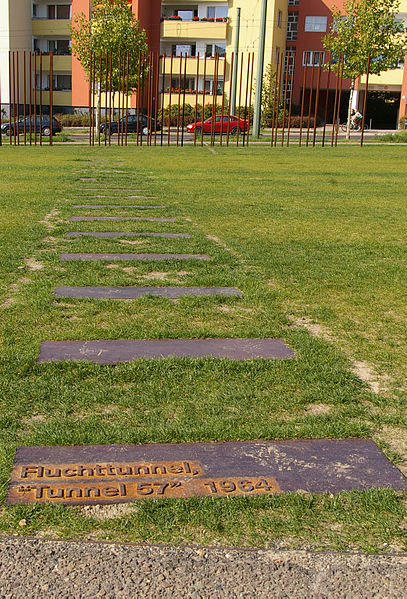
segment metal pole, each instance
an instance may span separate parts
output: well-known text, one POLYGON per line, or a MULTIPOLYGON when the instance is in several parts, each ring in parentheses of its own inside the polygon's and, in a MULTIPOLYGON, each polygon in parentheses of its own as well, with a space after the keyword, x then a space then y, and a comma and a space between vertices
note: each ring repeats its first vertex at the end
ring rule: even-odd
POLYGON ((366 108, 367 104, 368 86, 369 77, 370 65, 371 56, 369 52, 368 57, 367 66, 366 81, 365 88, 363 105, 362 126, 361 134, 360 145, 363 146, 364 130, 365 120, 366 108))
POLYGON ((49 59, 49 77, 50 81, 49 86, 49 107, 50 129, 50 139, 49 141, 51 146, 53 143, 53 86, 52 82, 53 76, 53 52, 50 52, 49 59))
POLYGON ((9 140, 10 146, 12 143, 12 53, 13 52, 9 51, 9 140))
POLYGON ((167 135, 168 139, 167 144, 169 147, 170 143, 171 123, 172 111, 171 100, 172 90, 172 86, 173 64, 173 53, 171 53, 170 66, 170 74, 169 78, 170 82, 169 87, 169 103, 167 108, 168 114, 168 128, 167 135))
MULTIPOLYGON (((196 57, 197 64, 196 79, 195 101, 195 116, 194 120, 195 124, 197 122, 198 114, 198 97, 199 77, 199 64, 200 58, 199 51, 196 57)), ((194 128, 194 146, 196 146, 196 125, 194 128)))
POLYGON ((326 125, 328 109, 329 95, 330 85, 331 65, 332 55, 330 54, 328 69, 328 76, 326 90, 325 107, 324 118, 324 122, 322 140, 322 147, 324 147, 325 143, 326 125))
POLYGON ((290 53, 289 62, 292 57, 291 85, 290 92, 289 112, 288 115, 288 121, 287 142, 287 147, 289 147, 290 137, 291 121, 292 109, 292 105, 294 85, 295 62, 296 58, 296 54, 297 53, 294 52, 290 53))
POLYGON ((92 61, 92 51, 90 54, 89 79, 89 99, 88 97, 89 103, 89 145, 92 145, 92 70, 93 66, 92 61))
POLYGON ((258 58, 255 99, 253 127, 253 137, 259 137, 260 133, 261 108, 262 96, 263 80, 264 58, 267 9, 267 0, 262 0, 259 39, 258 58))
POLYGON ((43 96, 42 92, 43 88, 43 81, 42 83, 43 75, 43 55, 41 51, 40 53, 40 67, 39 65, 40 71, 39 102, 39 109, 40 115, 39 128, 40 144, 42 147, 42 139, 43 135, 42 131, 43 119, 43 96))
POLYGON ((28 78, 29 84, 29 141, 30 147, 32 144, 32 56, 30 51, 29 56, 29 80, 28 78))
POLYGON ((318 70, 318 74, 317 85, 315 103, 314 119, 313 140, 313 147, 315 146, 316 140, 317 115, 318 111, 319 95, 320 91, 321 69, 322 65, 321 56, 319 59, 318 70))
POLYGON ((250 129, 251 121, 251 115, 252 93, 253 84, 254 66, 254 53, 252 53, 251 56, 252 60, 251 61, 251 65, 250 86, 249 102, 248 113, 248 123, 247 136, 246 145, 249 146, 250 129))
POLYGON ((186 92, 186 85, 187 63, 188 55, 186 52, 185 55, 184 69, 183 86, 183 90, 182 111, 182 119, 181 140, 181 147, 185 146, 184 145, 184 128, 185 114, 186 92))
POLYGON ((17 120, 17 144, 20 145, 19 126, 19 108, 20 96, 19 75, 19 58, 20 54, 18 50, 16 53, 16 79, 17 101, 16 106, 17 120))
MULTIPOLYGON (((234 115, 236 110, 236 97, 237 83, 238 61, 236 57, 236 60, 232 60, 231 67, 231 82, 230 103, 229 101, 230 107, 229 114, 234 115)), ((237 11, 235 41, 234 54, 233 52, 232 56, 237 57, 239 52, 240 32, 241 8, 237 7, 237 11)))

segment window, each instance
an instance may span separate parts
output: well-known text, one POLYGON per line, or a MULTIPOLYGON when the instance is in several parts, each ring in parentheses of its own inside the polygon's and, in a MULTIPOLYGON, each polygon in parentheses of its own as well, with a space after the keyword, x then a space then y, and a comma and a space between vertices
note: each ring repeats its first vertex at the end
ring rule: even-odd
POLYGON ((38 15, 38 6, 37 4, 33 4, 32 8, 32 12, 33 18, 36 18, 38 15))
POLYGON ((218 7, 211 6, 207 7, 207 18, 211 18, 215 19, 220 18, 226 18, 228 15, 228 7, 218 7))
POLYGON ((57 91, 70 91, 72 88, 72 76, 70 75, 53 75, 53 89, 57 91))
POLYGON ((57 55, 69 55, 70 53, 70 41, 68 40, 48 40, 48 52, 52 52, 57 55))
POLYGON ((292 88, 292 84, 291 80, 288 79, 283 81, 283 87, 282 94, 284 99, 285 96, 286 101, 286 105, 290 104, 292 88))
POLYGON ((288 6, 298 6, 299 4, 299 0, 288 0, 288 6))
POLYGON ((67 20, 71 19, 71 4, 65 5, 48 5, 48 19, 53 20, 57 19, 60 20, 67 20))
POLYGON ((298 24, 298 12, 290 12, 292 13, 288 13, 287 22, 287 32, 286 39, 292 41, 293 41, 297 40, 298 24))
POLYGON ((326 32, 327 26, 327 16, 306 16, 305 21, 305 25, 304 32, 326 32))
POLYGON ((173 44, 175 45, 172 45, 172 54, 178 57, 181 56, 185 57, 185 53, 188 56, 196 56, 196 44, 185 44, 181 45, 177 44, 173 44))
POLYGON ((213 57, 217 54, 221 57, 225 57, 226 51, 226 44, 221 45, 215 44, 207 44, 206 47, 205 55, 209 58, 213 57))
POLYGON ((192 21, 192 20, 194 16, 194 11, 190 10, 177 10, 177 16, 182 17, 180 18, 184 21, 192 21))
POLYGON ((171 88, 177 90, 179 89, 189 91, 193 91, 196 89, 195 82, 195 78, 186 77, 184 86, 184 77, 182 76, 180 82, 179 78, 173 78, 171 81, 171 88))
POLYGON ((305 51, 307 52, 303 52, 303 61, 302 63, 304 67, 305 65, 309 67, 323 65, 324 61, 324 54, 326 53, 319 51, 305 51))
MULTIPOLYGON (((215 88, 214 81, 211 79, 206 79, 205 82, 204 86, 205 88, 205 92, 207 92, 211 94, 215 93, 215 88)), ((218 79, 216 87, 216 94, 218 95, 222 95, 223 93, 223 87, 224 83, 222 79, 218 79)))
POLYGON ((277 25, 280 29, 282 26, 282 11, 278 10, 277 21, 277 25))
POLYGON ((289 74, 290 76, 293 72, 295 61, 295 56, 296 50, 295 46, 287 46, 286 50, 285 59, 285 73, 289 74))

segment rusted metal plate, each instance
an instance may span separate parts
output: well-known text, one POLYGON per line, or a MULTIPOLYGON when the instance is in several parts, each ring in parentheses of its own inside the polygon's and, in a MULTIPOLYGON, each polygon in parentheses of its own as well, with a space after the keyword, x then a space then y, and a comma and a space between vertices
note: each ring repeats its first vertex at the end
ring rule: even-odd
POLYGON ((110 238, 130 236, 146 236, 168 238, 191 238, 192 236, 186 233, 173 233, 139 232, 69 232, 65 234, 65 237, 76 237, 87 236, 105 238, 110 238))
POLYGON ((143 253, 137 254, 123 253, 99 253, 95 254, 91 253, 63 253, 60 257, 60 261, 103 261, 107 260, 120 261, 156 260, 168 260, 172 259, 181 260, 210 260, 210 257, 204 254, 173 254, 167 253, 163 254, 153 253, 143 253))
POLYGON ((182 357, 197 358, 206 357, 225 358, 235 360, 243 360, 259 358, 270 359, 283 359, 296 357, 294 353, 281 339, 252 339, 237 338, 233 339, 149 339, 115 340, 71 341, 42 341, 38 362, 48 362, 72 360, 77 361, 88 361, 100 364, 113 364, 132 361, 142 358, 153 359, 160 359, 168 357, 182 357))
POLYGON ((98 216, 71 216, 68 220, 77 222, 80 221, 124 221, 128 220, 137 221, 163 222, 175 222, 177 218, 169 217, 138 217, 124 216, 120 217, 98 216))
POLYGON ((91 298, 126 299, 135 299, 147 295, 169 298, 176 298, 184 296, 208 296, 212 295, 233 296, 242 296, 242 292, 238 289, 233 287, 57 287, 54 291, 56 297, 91 298))
POLYGON ((150 196, 134 195, 118 198, 117 196, 99 195, 89 195, 88 198, 96 198, 117 199, 156 199, 156 196, 150 196))
POLYGON ((384 455, 373 441, 360 439, 317 439, 308 440, 165 444, 135 445, 111 445, 56 447, 20 447, 16 450, 7 499, 7 504, 34 503, 94 504, 121 503, 135 500, 201 496, 222 497, 237 495, 244 496, 264 495, 301 490, 312 493, 336 493, 342 491, 388 488, 407 491, 407 479, 384 455))
POLYGON ((94 192, 103 191, 110 192, 114 192, 118 191, 131 193, 135 192, 139 192, 144 191, 140 188, 137 189, 119 188, 102 189, 98 188, 86 188, 82 187, 80 191, 85 191, 90 192, 88 191, 94 192))
POLYGON ((106 208, 119 209, 148 209, 163 208, 166 206, 150 205, 123 205, 105 204, 103 205, 90 204, 86 205, 73 205, 72 208, 77 209, 102 209, 106 208))

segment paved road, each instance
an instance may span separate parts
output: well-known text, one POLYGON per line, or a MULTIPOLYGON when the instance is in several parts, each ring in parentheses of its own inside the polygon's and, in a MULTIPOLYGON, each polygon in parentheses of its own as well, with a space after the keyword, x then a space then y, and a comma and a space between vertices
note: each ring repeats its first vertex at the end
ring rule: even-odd
POLYGON ((289 599, 372 599, 401 599, 407 597, 407 554, 396 556, 373 556, 346 554, 320 554, 290 551, 229 549, 190 547, 140 546, 102 543, 3 538, 0 542, 0 599, 42 599, 47 598, 70 599, 92 599, 101 598, 116 599, 149 598, 216 599, 289 599))
MULTIPOLYGON (((76 141, 87 142, 89 138, 88 131, 82 128, 64 128, 64 131, 72 137, 76 141)), ((395 130, 368 130, 364 132, 364 137, 367 141, 377 135, 381 135, 387 133, 395 133, 395 130)), ((291 141, 298 141, 299 135, 299 129, 290 129, 290 135, 291 141)), ((194 135, 184 132, 184 143, 190 143, 194 141, 194 135)), ((172 129, 170 137, 170 143, 175 145, 177 138, 176 129, 172 129)), ((271 131, 266 129, 261 139, 264 141, 271 141, 271 131)), ((360 141, 360 132, 356 131, 351 131, 351 140, 360 141)), ((328 126, 326 134, 326 144, 329 145, 331 138, 331 126, 328 126)), ((163 144, 167 146, 168 140, 168 134, 165 128, 163 135, 163 144)), ((317 139, 319 143, 322 137, 322 133, 323 129, 319 127, 317 130, 317 139)), ((111 143, 117 146, 117 134, 111 136, 111 143)), ((339 130, 338 140, 345 139, 345 133, 339 130)), ((156 139, 157 146, 161 144, 161 133, 159 132, 156 139)), ((230 137, 228 142, 232 145, 236 144, 236 137, 230 137)), ((305 128, 302 133, 302 138, 305 145, 307 131, 305 128)), ((204 142, 210 142, 210 135, 204 135, 204 142)), ((313 131, 311 128, 309 139, 312 144, 313 131)), ((179 144, 181 144, 181 130, 178 137, 179 144)), ((226 135, 223 135, 223 143, 226 143, 226 135)), ((220 137, 218 134, 215 138, 218 143, 220 137)), ((281 140, 281 130, 279 130, 279 140, 281 140)), ((240 145, 243 140, 243 136, 240 136, 240 145)), ((143 144, 146 143, 145 137, 143 137, 143 144)), ((153 145, 155 140, 153 135, 152 143, 153 145)), ((285 140, 287 135, 287 129, 285 132, 285 140)), ((201 142, 198 139, 198 144, 201 142)))

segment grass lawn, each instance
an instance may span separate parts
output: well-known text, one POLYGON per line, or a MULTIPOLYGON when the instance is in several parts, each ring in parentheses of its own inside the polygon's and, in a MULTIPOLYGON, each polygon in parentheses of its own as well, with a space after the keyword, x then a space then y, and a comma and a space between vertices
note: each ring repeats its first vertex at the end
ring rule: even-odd
MULTIPOLYGON (((0 376, 0 501, 4 502, 14 450, 17 445, 48 445, 344 437, 373 437, 393 461, 407 474, 406 351, 407 320, 406 203, 407 182, 403 172, 404 147, 377 147, 216 149, 216 155, 205 148, 92 148, 84 147, 2 148, 0 171, 0 318, 1 351, 0 376), (296 352, 296 360, 235 362, 215 359, 140 361, 110 367, 81 363, 36 364, 41 340, 151 338, 168 337, 283 337, 296 352), (53 288, 64 285, 179 285, 238 286, 244 297, 144 298, 128 301, 53 298, 53 288), (152 202, 122 198, 124 193, 107 188, 144 189, 127 195, 155 196, 165 208, 146 210, 145 216, 176 216, 177 222, 68 222, 70 215, 94 216, 106 211, 72 209, 72 205, 89 203, 134 204, 152 202), (60 252, 207 253, 211 261, 113 262, 59 262, 60 252), (192 238, 65 238, 66 231, 109 231, 191 232, 192 238)), ((154 542, 265 546, 377 551, 407 550, 407 495, 384 489, 319 496, 301 493, 269 497, 149 501, 110 507, 17 506, 0 508, 0 533, 154 542)), ((111 208, 109 215, 121 216, 127 212, 111 208)))

